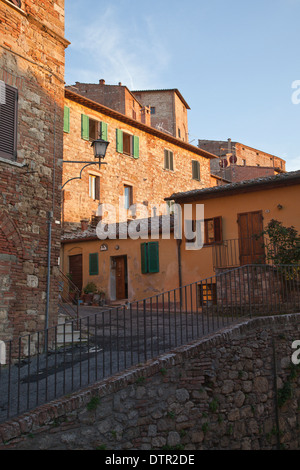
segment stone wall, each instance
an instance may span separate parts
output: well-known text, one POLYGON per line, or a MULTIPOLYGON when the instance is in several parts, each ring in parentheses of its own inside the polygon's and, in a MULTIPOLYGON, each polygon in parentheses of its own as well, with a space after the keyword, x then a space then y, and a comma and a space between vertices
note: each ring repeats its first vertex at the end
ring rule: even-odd
POLYGON ((0 5, 1 20, 0 25, 0 79, 5 88, 9 86, 17 90, 18 100, 17 123, 17 152, 12 159, 0 158, 0 252, 4 255, 0 259, 0 291, 6 289, 0 300, 0 340, 10 339, 14 336, 44 328, 46 315, 47 268, 48 252, 49 213, 53 213, 52 225, 51 262, 51 289, 49 319, 49 325, 56 320, 58 291, 56 279, 54 275, 58 270, 58 260, 60 253, 61 187, 62 177, 63 127, 64 85, 64 53, 68 43, 64 38, 64 0, 49 0, 39 4, 30 0, 22 0, 20 9, 7 0, 1 0, 0 5))
POLYGON ((292 362, 292 341, 299 339, 300 331, 299 314, 257 318, 232 327, 176 350, 144 365, 104 381, 78 393, 37 409, 33 412, 0 426, 0 449, 65 449, 152 450, 175 449, 184 451, 191 450, 269 450, 278 448, 299 449, 299 422, 300 378, 298 369, 292 362))

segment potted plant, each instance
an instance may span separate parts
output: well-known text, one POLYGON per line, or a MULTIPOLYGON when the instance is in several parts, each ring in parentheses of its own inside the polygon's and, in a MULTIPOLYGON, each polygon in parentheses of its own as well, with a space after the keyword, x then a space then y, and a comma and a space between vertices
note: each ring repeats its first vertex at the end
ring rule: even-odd
POLYGON ((84 289, 83 299, 84 303, 86 303, 91 304, 93 300, 93 296, 97 291, 97 287, 94 282, 88 282, 85 288, 84 289))

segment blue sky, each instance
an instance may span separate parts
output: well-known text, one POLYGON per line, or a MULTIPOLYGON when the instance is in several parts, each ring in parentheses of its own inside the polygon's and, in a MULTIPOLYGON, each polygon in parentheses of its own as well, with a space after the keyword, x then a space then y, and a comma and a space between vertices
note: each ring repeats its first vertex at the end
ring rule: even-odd
POLYGON ((180 0, 65 0, 65 10, 66 37, 71 43, 66 52, 66 84, 73 84, 77 81, 96 83, 103 77, 108 85, 121 83, 132 90, 178 88, 191 108, 188 114, 189 122, 189 141, 196 146, 198 139, 227 140, 228 138, 287 159, 287 171, 300 169, 300 26, 300 0, 180 0))

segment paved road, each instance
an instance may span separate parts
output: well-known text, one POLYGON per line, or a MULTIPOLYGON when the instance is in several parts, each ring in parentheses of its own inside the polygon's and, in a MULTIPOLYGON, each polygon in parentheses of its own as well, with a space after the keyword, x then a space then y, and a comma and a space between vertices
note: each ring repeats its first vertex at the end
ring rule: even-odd
POLYGON ((160 312, 126 309, 114 309, 109 311, 93 307, 80 307, 80 319, 74 323, 74 332, 79 326, 82 339, 80 343, 72 344, 66 344, 58 348, 49 348, 48 353, 43 353, 23 360, 18 364, 11 367, 3 366, 0 370, 0 422, 64 395, 68 394, 132 366, 146 361, 172 349, 179 345, 186 344, 211 332, 216 331, 233 322, 232 318, 214 318, 210 315, 205 313, 191 314, 168 312, 160 312))

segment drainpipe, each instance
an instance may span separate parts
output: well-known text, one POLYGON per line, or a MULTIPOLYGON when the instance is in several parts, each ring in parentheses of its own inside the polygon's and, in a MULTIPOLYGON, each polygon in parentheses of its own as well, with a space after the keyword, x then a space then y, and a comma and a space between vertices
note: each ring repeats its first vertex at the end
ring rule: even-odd
POLYGON ((182 273, 181 254, 181 249, 182 239, 177 239, 177 246, 178 264, 178 272, 179 280, 180 298, 180 305, 182 306, 182 273))
POLYGON ((49 212, 48 213, 48 222, 47 220, 48 228, 48 249, 47 270, 47 278, 46 299, 46 305, 45 326, 45 330, 47 330, 49 325, 48 326, 49 320, 49 309, 50 287, 51 265, 51 252, 52 230, 52 226, 53 212, 51 211, 49 212))

